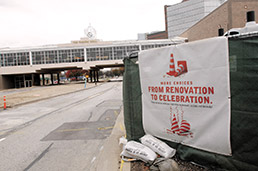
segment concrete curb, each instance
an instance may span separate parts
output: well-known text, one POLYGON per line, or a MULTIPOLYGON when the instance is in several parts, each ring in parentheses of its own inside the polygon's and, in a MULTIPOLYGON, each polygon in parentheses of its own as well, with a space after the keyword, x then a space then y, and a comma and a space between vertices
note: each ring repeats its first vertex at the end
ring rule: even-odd
POLYGON ((111 134, 105 141, 103 148, 103 149, 98 155, 95 162, 90 170, 91 171, 104 171, 102 170, 109 171, 130 171, 130 162, 125 162, 121 161, 120 154, 122 151, 122 145, 119 145, 119 139, 123 136, 125 135, 124 118, 123 111, 123 107, 117 119, 111 134))

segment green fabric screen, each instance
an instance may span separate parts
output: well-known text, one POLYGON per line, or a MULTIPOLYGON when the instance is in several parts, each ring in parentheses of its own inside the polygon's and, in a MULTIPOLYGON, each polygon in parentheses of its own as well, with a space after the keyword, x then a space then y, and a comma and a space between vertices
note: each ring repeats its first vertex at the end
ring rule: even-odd
POLYGON ((139 138, 143 136, 145 134, 143 129, 142 120, 142 108, 141 91, 140 80, 138 64, 136 64, 136 58, 132 59, 126 58, 124 59, 125 71, 124 69, 123 83, 123 94, 124 116, 124 120, 126 131, 126 138, 129 140, 134 140, 139 141, 139 138))

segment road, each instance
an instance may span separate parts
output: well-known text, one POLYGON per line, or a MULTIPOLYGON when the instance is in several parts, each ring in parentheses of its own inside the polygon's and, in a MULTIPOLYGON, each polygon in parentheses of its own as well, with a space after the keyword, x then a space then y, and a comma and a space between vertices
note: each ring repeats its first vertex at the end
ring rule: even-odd
POLYGON ((21 106, 0 112, 0 171, 18 171, 23 170, 38 171, 42 170, 55 171, 68 171, 91 170, 94 163, 97 159, 98 154, 103 150, 103 144, 111 132, 116 119, 121 110, 122 104, 122 86, 121 82, 111 82, 78 92, 49 99, 21 106))

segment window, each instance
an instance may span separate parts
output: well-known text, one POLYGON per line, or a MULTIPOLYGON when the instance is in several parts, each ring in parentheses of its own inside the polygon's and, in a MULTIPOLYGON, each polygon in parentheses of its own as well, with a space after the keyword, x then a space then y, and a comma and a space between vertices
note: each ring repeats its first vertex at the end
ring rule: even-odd
POLYGON ((3 55, 2 59, 3 57, 3 62, 4 66, 16 66, 17 64, 16 65, 17 60, 16 53, 9 53, 5 54, 1 54, 3 55))
POLYGON ((70 58, 71 54, 70 56, 70 50, 61 50, 57 51, 59 52, 59 63, 66 63, 71 62, 71 56, 70 58))
POLYGON ((19 66, 22 65, 30 65, 29 52, 25 52, 23 53, 17 53, 17 63, 19 66))
POLYGON ((45 62, 44 56, 45 56, 43 51, 38 51, 36 52, 32 52, 32 56, 33 64, 44 64, 45 62))
MULTIPOLYGON (((45 64, 63 63, 80 62, 84 62, 85 54, 84 48, 72 47, 72 49, 61 49, 51 50, 35 49, 31 52, 32 58, 32 65, 45 64)), ((95 61, 116 60, 120 60, 126 57, 131 53, 135 51, 139 51, 139 45, 135 45, 132 43, 128 45, 124 45, 114 44, 105 46, 95 47, 90 47, 86 49, 87 61, 95 61)), ((29 50, 26 52, 23 51, 19 52, 13 52, 8 51, 0 54, 0 66, 4 67, 5 66, 19 66, 30 65, 30 54, 29 50)), ((157 48, 173 44, 173 42, 168 42, 164 43, 160 42, 150 44, 150 43, 141 45, 143 51, 144 50, 153 48, 157 48)))
POLYGON ((114 47, 114 60, 121 59, 122 59, 127 56, 126 51, 127 53, 126 48, 125 46, 117 46, 119 47, 114 47))
POLYGON ((71 52, 72 58, 72 62, 83 62, 84 60, 84 49, 72 49, 71 52))
POLYGON ((46 64, 57 63, 58 63, 57 52, 58 51, 45 51, 45 56, 46 64))
POLYGON ((4 61, 3 54, 0 54, 0 66, 5 66, 4 63, 4 61))
POLYGON ((134 51, 139 51, 139 46, 137 45, 138 46, 134 45, 136 46, 127 46, 127 52, 128 54, 134 51))
POLYGON ((142 50, 145 50, 155 48, 155 47, 154 43, 153 45, 142 45, 142 50))
POLYGON ((104 48, 99 48, 99 53, 100 51, 98 58, 97 56, 97 60, 112 60, 113 59, 112 48, 110 47, 106 47, 104 48))
POLYGON ((90 61, 94 61, 98 60, 100 55, 99 52, 99 48, 90 48, 88 49, 87 50, 87 60, 90 61))

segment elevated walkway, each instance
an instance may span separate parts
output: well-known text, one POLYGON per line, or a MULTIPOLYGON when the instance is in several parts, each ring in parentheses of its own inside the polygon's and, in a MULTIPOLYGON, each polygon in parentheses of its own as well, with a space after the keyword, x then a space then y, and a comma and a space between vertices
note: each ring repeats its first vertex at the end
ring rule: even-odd
POLYGON ((131 52, 163 47, 185 42, 185 38, 172 40, 167 39, 157 40, 127 41, 99 42, 89 43, 76 43, 55 45, 36 47, 12 48, 8 48, 0 49, 0 90, 2 89, 26 87, 30 87, 34 85, 41 85, 39 80, 43 78, 43 86, 44 84, 44 74, 51 74, 51 80, 53 83, 53 74, 56 74, 57 80, 59 83, 59 75, 61 71, 79 69, 88 70, 90 73, 91 80, 98 81, 98 72, 100 69, 114 67, 123 67, 123 59, 128 56, 131 52))

